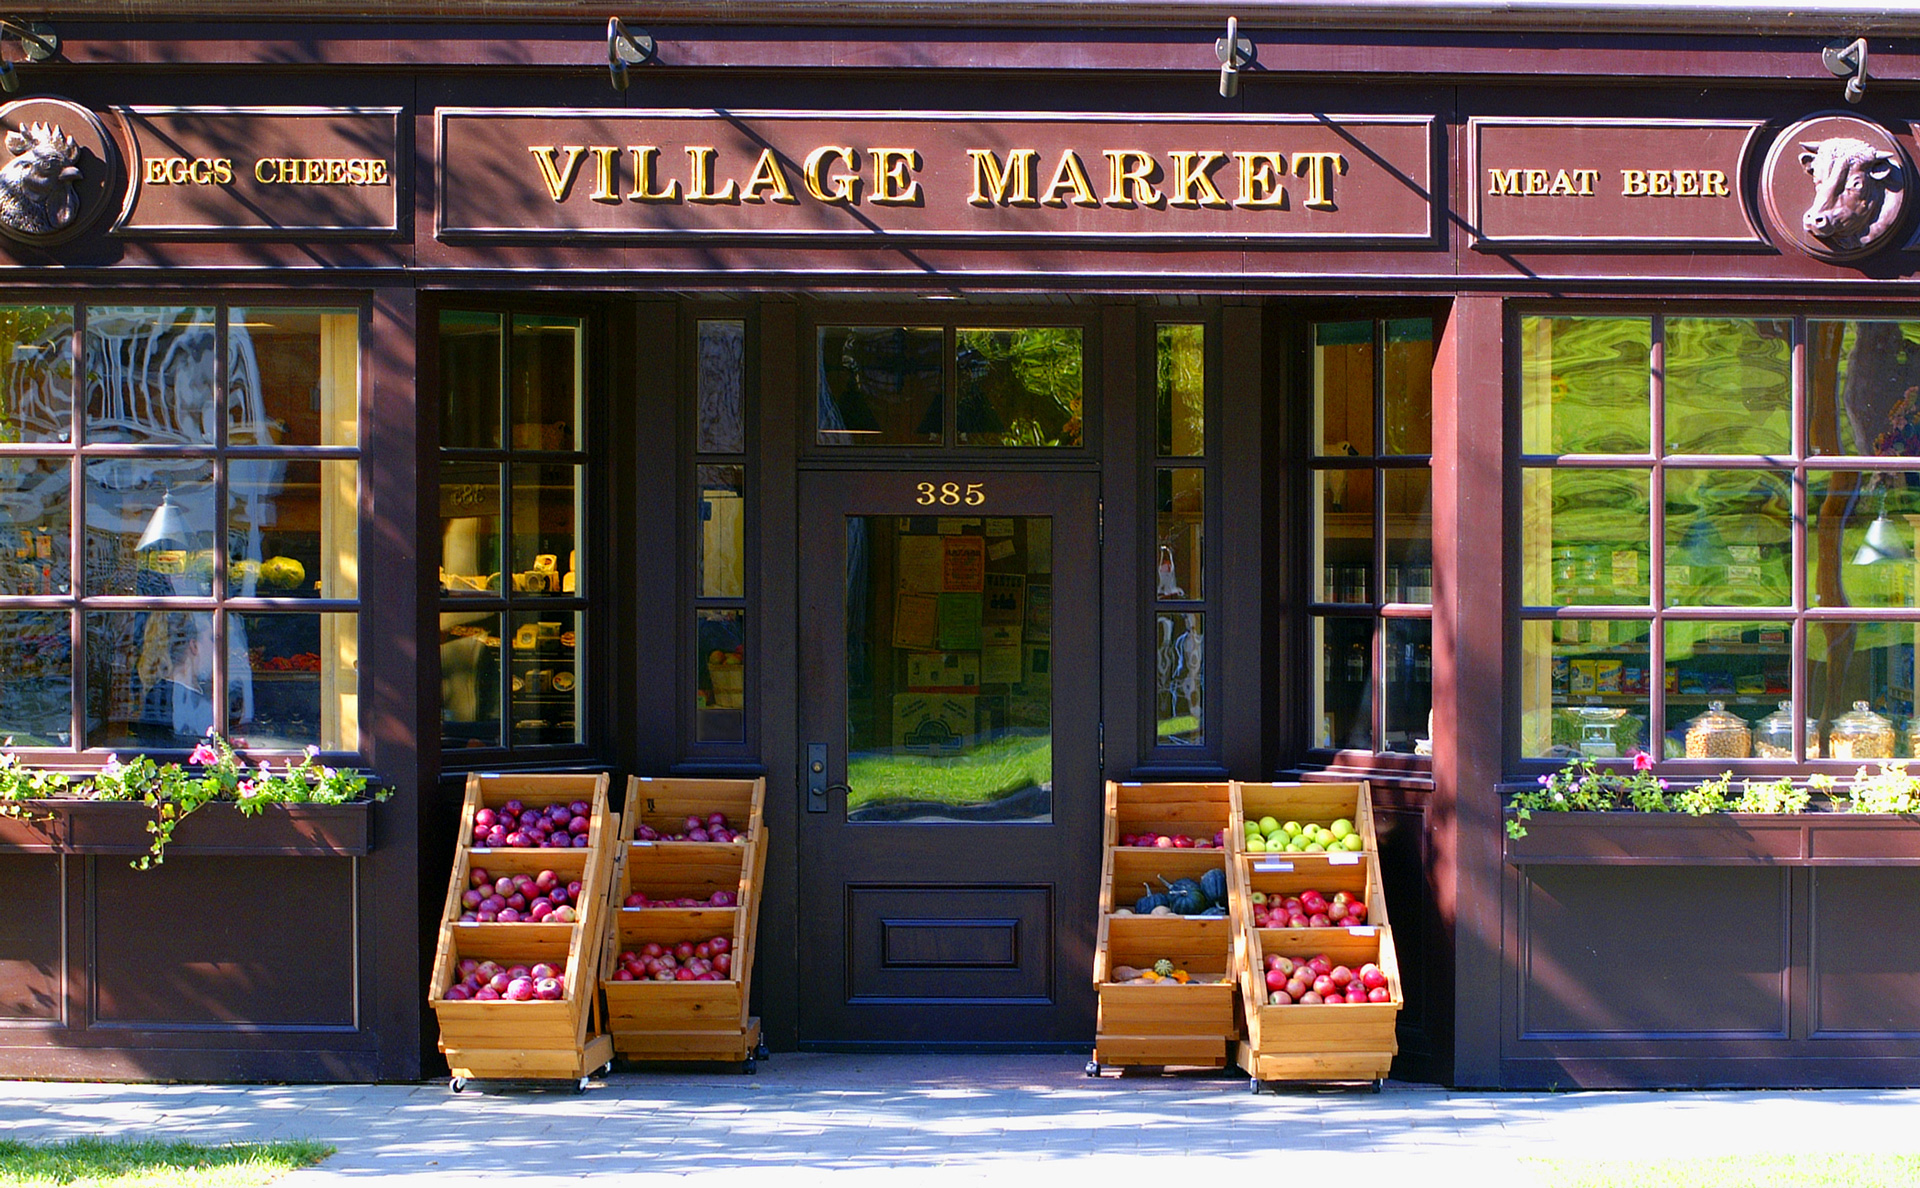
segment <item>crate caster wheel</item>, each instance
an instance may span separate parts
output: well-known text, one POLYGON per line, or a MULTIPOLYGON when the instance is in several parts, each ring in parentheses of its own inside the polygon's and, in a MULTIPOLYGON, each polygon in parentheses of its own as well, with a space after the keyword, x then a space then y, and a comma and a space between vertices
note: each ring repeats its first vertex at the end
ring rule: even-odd
POLYGON ((1264 1083, 1257 1077, 1249 1077, 1249 1089, 1250 1093, 1257 1095, 1262 1092, 1264 1083))
POLYGON ((1100 1076, 1101 1066, 1097 1061, 1089 1060, 1085 1067, 1085 1075, 1091 1078, 1100 1076))
POLYGON ((742 1075, 755 1075, 757 1072, 757 1058, 751 1055, 742 1062, 741 1071, 742 1075))
POLYGON ((1376 1095, 1381 1094, 1383 1090, 1384 1082, 1384 1078, 1375 1078, 1371 1084, 1371 1092, 1376 1095))
POLYGON ((755 1060, 764 1060, 769 1058, 770 1053, 766 1043, 763 1039, 758 1041, 752 1055, 755 1060))
POLYGON ((588 1087, 590 1080, 590 1076, 581 1076, 574 1088, 575 1095, 584 1094, 588 1087))
POLYGON ((449 1086, 451 1092, 457 1094, 464 1091, 468 1083, 466 1078, 455 1076, 450 1079, 449 1086))

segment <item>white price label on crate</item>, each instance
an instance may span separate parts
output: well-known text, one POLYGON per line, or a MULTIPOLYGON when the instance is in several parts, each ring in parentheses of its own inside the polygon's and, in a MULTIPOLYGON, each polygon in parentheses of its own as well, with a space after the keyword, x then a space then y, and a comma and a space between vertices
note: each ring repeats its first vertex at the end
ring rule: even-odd
POLYGON ((1351 935, 1359 937, 1371 937, 1377 935, 1377 927, 1368 925, 1366 926, 1349 926, 1347 929, 1351 935))
POLYGON ((1294 870, 1294 863, 1290 861, 1265 860, 1255 862, 1253 869, 1257 872, 1276 872, 1289 873, 1294 870))
POLYGON ((1339 852, 1337 853, 1327 853, 1328 865, 1339 866, 1358 865, 1361 859, 1361 854, 1353 852, 1339 852))

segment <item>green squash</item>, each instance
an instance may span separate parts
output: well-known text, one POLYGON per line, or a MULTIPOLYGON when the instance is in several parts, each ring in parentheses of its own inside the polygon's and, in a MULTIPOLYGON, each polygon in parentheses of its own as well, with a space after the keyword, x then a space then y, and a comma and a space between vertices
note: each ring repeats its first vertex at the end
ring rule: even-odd
POLYGON ((1200 881, 1200 887, 1212 903, 1225 905, 1227 898, 1227 883, 1224 870, 1216 868, 1205 872, 1200 881))
POLYGON ((1147 894, 1137 900, 1134 909, 1137 915, 1150 915, 1154 908, 1164 906, 1169 906, 1169 898, 1166 893, 1153 891, 1150 885, 1143 884, 1147 889, 1147 894))
POLYGON ((1207 910, 1211 903, 1197 881, 1185 877, 1168 885, 1162 876, 1161 881, 1168 886, 1167 905, 1175 914, 1186 916, 1197 915, 1207 910))

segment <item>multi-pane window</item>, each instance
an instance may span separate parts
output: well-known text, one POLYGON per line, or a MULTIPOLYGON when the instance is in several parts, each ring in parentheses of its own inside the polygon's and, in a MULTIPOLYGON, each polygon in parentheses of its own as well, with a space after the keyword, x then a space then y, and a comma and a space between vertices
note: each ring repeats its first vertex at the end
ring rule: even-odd
POLYGON ((1193 747, 1206 745, 1205 638, 1212 593, 1205 580, 1204 532, 1209 472, 1206 409, 1208 392, 1206 324, 1162 323, 1155 326, 1155 421, 1153 600, 1154 707, 1155 745, 1165 747, 1193 747))
POLYGON ((582 318, 541 314, 448 310, 439 317, 440 400, 439 498, 441 622, 440 645, 442 738, 445 748, 515 748, 582 743, 588 583, 582 546, 589 465, 583 418, 586 328, 582 318))
POLYGON ((215 728, 252 750, 358 750, 359 311, 350 309, 158 304, 0 307, 0 660, 0 732, 22 747, 183 750, 215 728))
POLYGON ((1913 549, 1920 495, 1920 324, 1883 320, 1655 315, 1651 316, 1531 316, 1520 319, 1522 614, 1520 692, 1521 754, 1528 757, 1623 756, 1642 749, 1667 758, 1851 759, 1913 755, 1916 564, 1913 549))
POLYGON ((694 741, 698 743, 742 743, 747 741, 745 707, 747 698, 748 616, 746 556, 749 462, 747 436, 747 325, 739 319, 701 319, 696 322, 695 430, 697 517, 694 545, 693 633, 696 675, 694 741))
POLYGON ((978 327, 871 325, 830 325, 817 328, 817 444, 828 446, 924 446, 1078 448, 1084 444, 1083 405, 1084 329, 1076 326, 978 327))
POLYGON ((1313 664, 1311 736, 1315 747, 1375 751, 1426 752, 1429 739, 1432 677, 1431 435, 1433 324, 1427 317, 1317 323, 1311 327, 1314 410, 1310 467, 1313 537, 1310 655, 1313 664))

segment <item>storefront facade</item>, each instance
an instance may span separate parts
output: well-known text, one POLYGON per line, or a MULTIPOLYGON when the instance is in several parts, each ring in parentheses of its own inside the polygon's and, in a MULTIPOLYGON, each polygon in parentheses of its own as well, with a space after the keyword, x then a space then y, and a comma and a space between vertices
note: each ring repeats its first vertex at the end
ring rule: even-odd
POLYGON ((404 5, 376 24, 318 10, 298 23, 228 5, 194 20, 130 22, 105 3, 0 38, 17 76, 0 179, 0 332, 8 336, 0 716, 27 761, 83 769, 116 754, 185 752, 210 724, 261 756, 320 752, 374 773, 392 799, 280 832, 209 826, 154 872, 124 866, 143 844, 92 805, 0 824, 0 870, 21 908, 0 925, 0 1073, 34 1076, 413 1078, 435 1061, 423 984, 465 774, 521 768, 766 776, 770 846, 754 995, 772 1047, 1086 1048, 1093 1032, 1091 961, 1103 780, 1371 779, 1407 994, 1396 1076, 1468 1085, 1910 1084, 1920 1072, 1920 935, 1910 925, 1920 833, 1909 818, 1557 822, 1509 843, 1504 796, 1579 755, 1614 762, 1647 750, 1670 781, 1850 772, 1832 729, 1858 700, 1914 755, 1913 403, 1920 367, 1911 177, 1920 13, 1809 22, 1765 9, 1720 22, 1589 5, 1576 32, 1532 32, 1564 6, 1491 14, 1383 3, 1365 33, 1284 3, 1242 9, 1236 29, 1132 11, 915 12, 798 6, 651 15, 647 31, 530 6, 480 19, 404 5), (1717 700, 1755 731, 1784 702, 1785 739, 1734 754, 1693 722, 1717 700))

